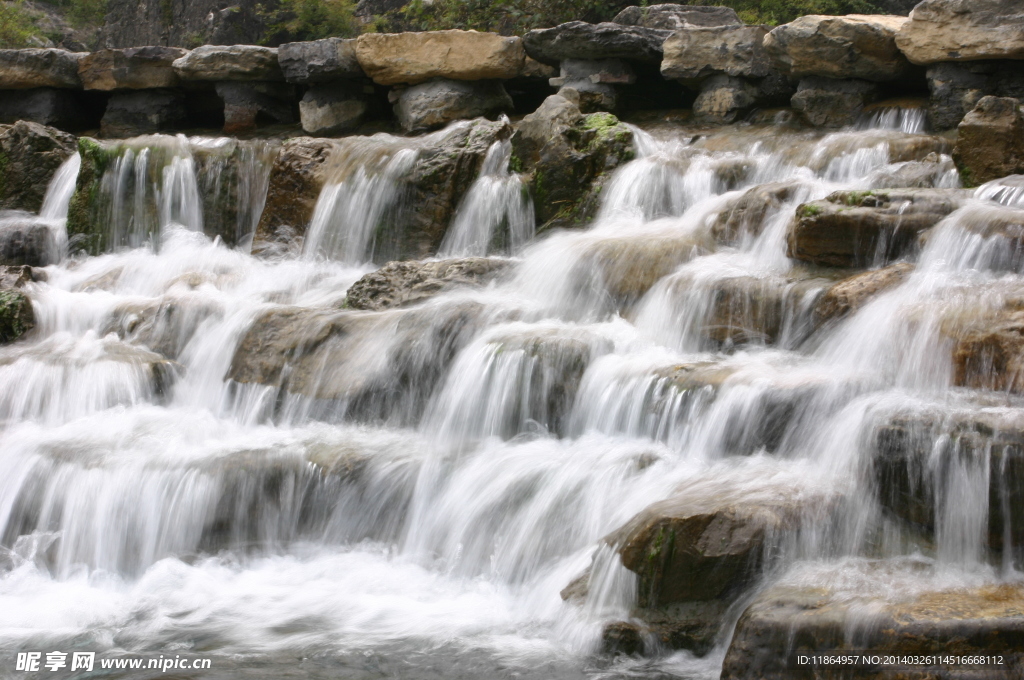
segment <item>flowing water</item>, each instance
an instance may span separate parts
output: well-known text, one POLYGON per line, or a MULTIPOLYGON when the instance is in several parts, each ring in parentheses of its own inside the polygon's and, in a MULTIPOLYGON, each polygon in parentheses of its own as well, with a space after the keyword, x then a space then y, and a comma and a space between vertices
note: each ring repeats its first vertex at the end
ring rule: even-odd
MULTIPOLYGON (((456 290, 409 309, 339 313, 348 286, 374 267, 374 228, 404 199, 398 183, 424 141, 381 136, 345 140, 334 178, 323 190, 301 255, 258 260, 245 251, 265 196, 269 146, 234 155, 238 188, 224 196, 199 152, 235 142, 178 138, 131 140, 102 181, 114 253, 65 260, 28 288, 39 323, 30 338, 0 349, 0 649, 212 656, 214 678, 437 678, 718 677, 724 646, 703 658, 651 648, 646 659, 595 656, 604 623, 629 619, 636 583, 601 539, 651 503, 670 496, 767 502, 774 498, 828 497, 846 504, 842 522, 811 524, 778 565, 799 583, 856 583, 866 558, 912 556, 927 566, 886 580, 895 593, 942 584, 1006 578, 1015 564, 992 565, 985 556, 988 466, 935 469, 937 540, 925 545, 886 521, 865 471, 875 429, 893 415, 963 410, 1007 417, 1022 406, 1006 394, 953 389, 950 350, 939 329, 948 316, 1000 305, 1024 287, 1021 259, 975 227, 994 211, 1019 209, 1019 191, 988 187, 928 238, 910 278, 840 323, 814 330, 813 305, 838 274, 800 266, 786 256, 786 225, 798 204, 842 188, 871 189, 910 161, 905 148, 937 148, 912 111, 878 116, 859 129, 826 134, 773 126, 740 126, 703 134, 670 129, 636 130, 637 159, 616 171, 590 229, 533 235, 532 209, 508 163, 508 145, 496 143, 452 223, 442 249, 445 255, 515 254, 513 274, 480 290, 456 290), (288 308, 315 328, 317 318, 344 324, 345 332, 308 357, 296 357, 286 382, 235 382, 234 350, 263 314, 288 308), (790 190, 727 236, 714 227, 748 188, 783 184, 790 190), (590 566, 590 596, 584 606, 562 601, 559 591, 590 566), (682 365, 713 372, 716 386, 683 387, 670 376, 682 365), (205 229, 218 211, 231 215, 233 249, 205 229), (718 304, 724 289, 734 297, 725 319, 718 304)), ((63 219, 77 167, 72 159, 54 179, 43 217, 63 219)), ((936 184, 956 182, 943 170, 936 184)))

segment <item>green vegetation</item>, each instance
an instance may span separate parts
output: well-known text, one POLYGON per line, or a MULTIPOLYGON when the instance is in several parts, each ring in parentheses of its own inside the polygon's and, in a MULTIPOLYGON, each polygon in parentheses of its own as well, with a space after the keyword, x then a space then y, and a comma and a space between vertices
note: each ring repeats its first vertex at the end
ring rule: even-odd
POLYGON ((25 8, 24 3, 19 0, 15 2, 0 2, 0 48, 14 49, 32 46, 30 39, 40 33, 35 21, 35 17, 25 8))
POLYGON ((260 6, 259 10, 267 26, 265 33, 267 42, 303 41, 332 37, 351 37, 360 34, 360 27, 354 16, 355 4, 354 0, 279 0, 274 10, 267 10, 260 6))
POLYGON ((688 4, 732 7, 746 24, 758 24, 777 25, 787 23, 801 16, 816 14, 828 15, 863 14, 873 14, 880 13, 879 8, 866 0, 714 0, 710 1, 696 0, 688 4))
POLYGON ((63 9, 67 22, 77 28, 96 27, 101 26, 104 22, 107 9, 107 0, 59 0, 56 5, 63 9))
POLYGON ((823 212, 821 206, 811 203, 799 205, 797 211, 798 217, 807 218, 817 216, 823 212))

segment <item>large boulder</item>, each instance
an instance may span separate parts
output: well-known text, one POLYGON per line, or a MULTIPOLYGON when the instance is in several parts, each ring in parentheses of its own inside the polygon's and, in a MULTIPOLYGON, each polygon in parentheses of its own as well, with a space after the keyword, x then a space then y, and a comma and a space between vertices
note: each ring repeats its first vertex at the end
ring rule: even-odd
POLYGON ((30 267, 0 267, 0 344, 13 342, 32 329, 35 325, 35 318, 30 299, 21 289, 25 284, 34 280, 32 272, 30 267))
POLYGON ((182 81, 284 81, 284 76, 278 61, 277 49, 252 45, 235 45, 231 46, 203 45, 173 61, 172 65, 174 71, 182 81))
POLYGON ((882 268, 860 273, 842 280, 830 287, 816 302, 814 312, 818 323, 844 317, 858 310, 878 295, 901 284, 914 271, 914 265, 904 262, 899 262, 882 268))
POLYGON ((324 83, 336 80, 363 77, 364 73, 357 59, 356 52, 356 40, 333 37, 315 41, 287 43, 278 47, 278 60, 285 79, 291 83, 301 84, 324 83))
POLYGON ((188 51, 181 48, 154 46, 120 49, 107 49, 88 54, 78 62, 78 72, 85 89, 105 91, 127 89, 172 88, 179 84, 178 76, 172 67, 174 61, 186 55, 188 51))
POLYGON ((432 80, 402 89, 398 94, 394 109, 396 117, 402 129, 407 132, 419 132, 438 128, 456 120, 470 119, 482 116, 495 116, 502 112, 512 112, 513 102, 499 81, 468 82, 443 78, 437 78, 432 80))
POLYGON ((656 5, 626 7, 611 20, 615 23, 631 26, 675 31, 697 27, 738 26, 743 24, 734 10, 728 7, 683 5, 677 4, 660 4, 656 5))
POLYGON ((859 119, 865 107, 879 97, 879 90, 876 84, 865 80, 839 80, 826 77, 810 76, 801 79, 796 92, 791 99, 791 106, 802 113, 805 119, 813 125, 821 127, 840 127, 853 124, 859 119))
POLYGON ((958 136, 953 156, 965 186, 973 186, 1006 176, 1024 172, 1024 113, 1017 99, 988 96, 981 99, 976 106, 963 120, 958 127, 958 136))
POLYGON ((312 216, 320 193, 326 181, 327 163, 335 147, 329 139, 301 137, 288 140, 282 146, 275 159, 271 170, 266 200, 255 234, 255 241, 267 243, 285 241, 298 234, 303 233, 312 216))
POLYGON ((390 262, 374 272, 365 275, 350 287, 347 293, 345 306, 350 309, 377 311, 415 304, 452 288, 483 285, 508 269, 513 264, 510 260, 495 258, 463 258, 434 261, 403 261, 390 262))
POLYGON ((622 59, 646 63, 659 64, 662 58, 662 42, 673 33, 666 30, 645 28, 612 23, 591 24, 579 21, 573 21, 552 28, 531 30, 522 38, 527 55, 540 62, 555 65, 566 59, 600 60, 605 59, 622 59))
POLYGON ((546 99, 538 109, 520 122, 512 139, 513 151, 512 168, 523 174, 533 196, 537 221, 546 226, 578 226, 589 220, 596 205, 591 195, 611 171, 634 156, 632 132, 613 115, 606 113, 594 113, 584 116, 575 102, 560 95, 552 95, 546 99))
POLYGON ((184 128, 187 115, 185 94, 179 90, 167 89, 148 89, 113 93, 108 102, 101 123, 101 136, 108 138, 124 138, 184 128))
POLYGON ((681 29, 666 39, 663 45, 664 55, 661 65, 661 73, 666 79, 695 80, 722 74, 735 77, 762 78, 771 72, 772 66, 763 45, 768 30, 762 26, 740 26, 681 29))
POLYGON ((842 267, 860 267, 885 264, 901 257, 916 248, 918 236, 962 205, 970 196, 969 192, 945 189, 902 189, 859 192, 855 191, 838 191, 824 199, 800 205, 790 225, 787 237, 789 257, 815 264, 842 267))
POLYGON ((62 163, 77 151, 76 138, 70 134, 32 122, 20 121, 11 126, 0 126, 0 210, 20 210, 36 213, 40 211, 50 181, 62 163))
POLYGON ((522 41, 516 37, 506 37, 491 33, 481 33, 474 31, 447 30, 428 32, 411 32, 392 34, 369 33, 358 37, 356 44, 356 55, 361 68, 376 82, 383 85, 416 84, 436 78, 469 81, 473 80, 506 79, 517 77, 523 68, 524 54, 522 41))
POLYGON ((299 103, 300 120, 304 131, 308 134, 318 136, 329 136, 349 131, 359 126, 371 108, 371 104, 361 85, 342 81, 311 86, 299 103))
POLYGON ((1018 0, 924 0, 910 13, 910 19, 900 30, 896 38, 899 49, 915 64, 926 64, 951 61, 969 61, 983 59, 1024 59, 1024 12, 1018 0))
POLYGON ((908 20, 904 17, 880 15, 863 15, 831 16, 809 15, 773 29, 764 40, 764 48, 784 72, 795 77, 818 76, 840 79, 858 79, 881 82, 897 80, 908 74, 911 65, 896 47, 895 35, 908 20))
POLYGON ((1009 97, 1024 101, 1024 69, 1018 68, 1010 61, 970 61, 966 62, 945 62, 929 65, 926 74, 930 95, 929 102, 930 123, 937 130, 954 129, 984 96, 1009 97))
POLYGON ((63 88, 80 89, 82 85, 78 71, 79 62, 86 54, 50 48, 43 49, 0 50, 0 90, 14 90, 40 88, 63 88))

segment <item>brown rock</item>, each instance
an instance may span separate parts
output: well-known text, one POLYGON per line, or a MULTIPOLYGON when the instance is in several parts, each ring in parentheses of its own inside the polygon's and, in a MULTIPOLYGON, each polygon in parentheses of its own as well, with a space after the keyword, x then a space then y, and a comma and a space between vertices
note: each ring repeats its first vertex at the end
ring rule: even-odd
POLYGON ((281 148, 275 160, 271 171, 266 202, 255 233, 255 240, 267 242, 288 240, 290 236, 303 233, 311 218, 325 180, 323 172, 334 148, 330 140, 304 137, 288 140, 281 148))
POLYGON ((664 41, 663 45, 664 55, 661 65, 661 74, 668 79, 692 80, 720 74, 737 77, 759 78, 769 75, 772 67, 768 55, 763 46, 768 30, 762 26, 744 26, 740 25, 703 28, 686 28, 678 31, 664 41))
POLYGON ((717 242, 734 245, 744 238, 755 238, 759 236, 769 215, 776 212, 800 190, 802 184, 794 182, 777 182, 756 185, 731 202, 726 209, 718 213, 712 225, 712 232, 717 242))
POLYGON ((914 8, 907 23, 903 25, 896 38, 897 44, 911 62, 918 64, 955 61, 969 61, 985 59, 1024 59, 1024 13, 1018 0, 925 0, 914 8))
POLYGON ((907 263, 896 263, 880 269, 864 272, 842 280, 828 289, 815 306, 815 315, 820 322, 843 317, 859 309, 877 295, 900 284, 914 269, 914 265, 907 263))
POLYGON ((957 141, 953 156, 965 185, 973 186, 1009 175, 1024 172, 1024 119, 1019 100, 987 96, 980 100, 974 110, 967 114, 959 125, 957 141))
POLYGON ((465 258, 434 261, 403 261, 389 262, 379 269, 364 276, 349 288, 346 299, 346 308, 377 311, 415 304, 452 288, 466 286, 480 286, 493 279, 513 263, 509 260, 494 258, 465 258))
POLYGON ((92 53, 81 59, 78 64, 78 72, 85 89, 106 91, 122 89, 174 88, 180 83, 172 67, 172 62, 186 55, 188 51, 181 48, 156 46, 122 49, 107 49, 92 53))
POLYGON ((517 77, 523 69, 525 55, 521 39, 474 31, 447 30, 441 31, 390 34, 370 33, 362 35, 356 41, 356 55, 362 69, 378 84, 387 85, 421 83, 437 77, 461 80, 507 79, 517 77))
POLYGON ((75 136, 40 124, 26 121, 20 121, 10 126, 0 126, 0 210, 22 210, 38 214, 50 181, 62 163, 77 152, 77 142, 75 136))

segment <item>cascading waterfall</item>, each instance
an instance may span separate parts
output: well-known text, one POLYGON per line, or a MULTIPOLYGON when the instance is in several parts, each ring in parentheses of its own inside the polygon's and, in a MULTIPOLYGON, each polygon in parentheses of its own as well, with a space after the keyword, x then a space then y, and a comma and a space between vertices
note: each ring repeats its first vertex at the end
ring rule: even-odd
MULTIPOLYGON (((991 582, 1017 567, 1008 545, 1001 566, 986 558, 992 467, 954 430, 954 412, 1009 419, 1023 404, 1003 391, 952 388, 954 369, 945 328, 1024 295, 1024 266, 1003 235, 988 228, 995 213, 1021 210, 1016 186, 984 186, 931 232, 905 280, 841 320, 817 327, 814 306, 840 273, 799 265, 787 256, 787 226, 798 205, 842 189, 866 190, 908 161, 903 148, 941 144, 921 132, 919 113, 886 109, 868 125, 825 135, 778 126, 738 126, 703 135, 637 128, 637 159, 615 171, 592 227, 533 239, 533 212, 508 164, 509 144, 496 142, 446 235, 441 256, 484 255, 505 248, 518 255, 510 275, 484 288, 453 290, 411 307, 364 313, 344 307, 345 293, 375 256, 375 237, 407 197, 402 182, 426 142, 382 135, 342 139, 299 257, 259 259, 225 245, 204 196, 224 195, 205 155, 230 143, 167 137, 126 142, 102 181, 115 252, 48 267, 48 281, 28 284, 39 323, 31 336, 0 351, 0 504, 0 649, 69 648, 211 654, 226 678, 243 659, 258 659, 268 678, 301 671, 313 678, 364 673, 421 677, 611 678, 663 673, 693 678, 718 677, 724 647, 704 656, 662 653, 596 668, 591 661, 605 623, 630 619, 638 582, 603 539, 654 502, 681 494, 696 502, 828 498, 845 509, 839 521, 812 522, 764 568, 800 584, 838 572, 853 580, 867 559, 916 560, 927 568, 897 572, 890 584, 991 582), (895 423, 925 452, 914 472, 932 491, 933 543, 893 525, 869 470, 878 431, 895 423), (235 355, 253 325, 266 324, 266 342, 297 334, 302 348, 274 363, 235 355), (570 583, 587 584, 584 604, 559 596, 570 583)), ((232 195, 248 207, 229 222, 236 243, 252 231, 266 191, 267 149, 251 147, 232 195)), ((75 164, 70 161, 56 176, 43 213, 48 220, 66 216, 75 164)))

